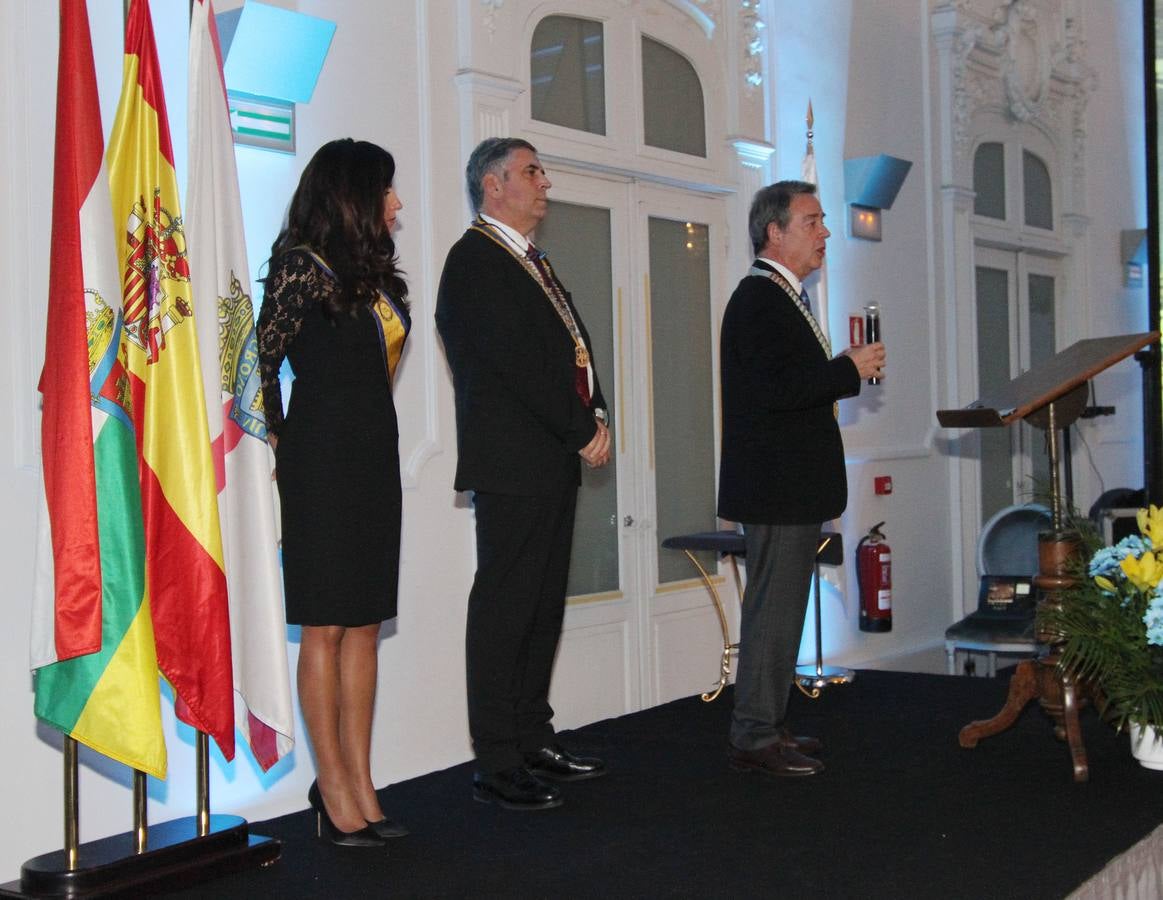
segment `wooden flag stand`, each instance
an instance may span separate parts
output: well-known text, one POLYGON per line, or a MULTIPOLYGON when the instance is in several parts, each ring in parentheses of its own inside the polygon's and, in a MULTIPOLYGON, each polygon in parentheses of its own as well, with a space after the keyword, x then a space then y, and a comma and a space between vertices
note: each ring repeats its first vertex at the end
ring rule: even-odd
MULTIPOLYGON (((939 410, 936 417, 943 427, 1002 427, 1021 419, 1047 431, 1051 483, 1052 531, 1039 534, 1039 572, 1033 582, 1041 591, 1039 610, 1055 602, 1076 581, 1069 572, 1079 545, 1079 535, 1066 529, 1060 486, 1058 433, 1081 415, 1087 401, 1087 382, 1097 374, 1160 338, 1157 332, 1082 340, 1024 373, 992 397, 981 399, 960 410, 939 410)), ((972 722, 959 732, 959 744, 973 749, 979 740, 1009 729, 1029 702, 1035 698, 1055 723, 1054 734, 1069 745, 1075 782, 1085 782, 1089 776, 1087 757, 1078 722, 1078 712, 1088 699, 1089 686, 1076 684, 1059 666, 1061 650, 1053 635, 1038 631, 1037 638, 1048 649, 1037 658, 1021 662, 1012 678, 1005 706, 991 719, 972 722)))
POLYGON ((64 748, 64 803, 65 835, 64 848, 30 859, 22 865, 20 879, 0 886, 0 897, 77 897, 149 892, 165 886, 186 885, 240 869, 270 865, 280 857, 281 843, 274 839, 250 834, 245 818, 209 813, 208 736, 198 731, 196 742, 197 760, 197 814, 148 827, 146 815, 146 773, 134 770, 133 812, 134 830, 80 845, 78 841, 79 816, 77 742, 66 736, 64 748))

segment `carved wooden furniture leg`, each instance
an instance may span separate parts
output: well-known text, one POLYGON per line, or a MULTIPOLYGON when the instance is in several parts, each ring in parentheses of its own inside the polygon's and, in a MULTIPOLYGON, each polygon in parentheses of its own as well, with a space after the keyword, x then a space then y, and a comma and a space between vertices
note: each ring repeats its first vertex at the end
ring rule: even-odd
POLYGON ((1043 709, 1054 720, 1054 736, 1067 744, 1071 757, 1074 781, 1083 782, 1088 780, 1088 765, 1086 752, 1082 738, 1079 720, 1079 712, 1088 705, 1089 699, 1086 685, 1078 683, 1068 676, 1064 677, 1057 667, 1058 654, 1054 653, 1039 660, 1039 675, 1041 682, 1039 701, 1043 709))
POLYGON ((1082 739, 1078 714, 1083 699, 1076 683, 1070 677, 1061 678, 1063 697, 1063 720, 1066 741, 1071 755, 1074 782, 1087 782, 1089 777, 1087 754, 1082 739))
POLYGON ((980 739, 1000 733, 1012 725, 1029 702, 1039 696, 1039 681, 1036 661, 1028 660, 1020 662, 1011 681, 1006 703, 997 715, 987 720, 974 721, 962 728, 959 734, 959 745, 965 748, 974 748, 980 739))
MULTIPOLYGON (((1088 781, 1088 763, 1079 722, 1079 710, 1087 704, 1087 688, 1062 674, 1057 665, 1060 652, 1054 645, 1056 635, 1037 633, 1038 641, 1050 645, 1050 652, 1036 660, 1027 660, 1019 664, 1012 680, 1006 702, 1001 711, 991 719, 972 722, 959 732, 959 744, 966 748, 974 748, 980 739, 999 733, 1012 725, 1030 700, 1035 699, 1055 723, 1054 733, 1057 738, 1066 742, 1070 753, 1074 780, 1080 782, 1088 781)), ((1044 591, 1042 605, 1056 604, 1060 592, 1073 584, 1074 579, 1069 573, 1069 560, 1077 551, 1078 539, 1076 534, 1059 530, 1039 534, 1039 573, 1034 583, 1044 591)))

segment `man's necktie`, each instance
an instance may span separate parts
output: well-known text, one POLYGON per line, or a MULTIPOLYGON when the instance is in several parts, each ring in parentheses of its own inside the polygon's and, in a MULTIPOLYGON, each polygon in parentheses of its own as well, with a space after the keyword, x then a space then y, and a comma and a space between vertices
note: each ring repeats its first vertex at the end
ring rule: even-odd
POLYGON ((540 250, 531 243, 527 247, 526 254, 527 258, 532 262, 548 285, 552 286, 552 282, 551 277, 540 250))
MULTIPOLYGON (((555 296, 555 303, 559 303, 565 313, 572 321, 574 317, 565 300, 564 293, 554 278, 540 250, 530 243, 526 251, 526 255, 540 274, 548 291, 552 292, 555 296)), ((591 404, 591 395, 589 383, 588 365, 574 367, 574 384, 575 390, 585 407, 589 408, 591 404)), ((577 329, 576 320, 570 329, 571 333, 577 329)), ((581 342, 580 336, 574 340, 581 342)))
POLYGON ((811 307, 810 298, 806 289, 807 288, 802 288, 800 294, 800 299, 803 304, 808 311, 811 312, 811 307))

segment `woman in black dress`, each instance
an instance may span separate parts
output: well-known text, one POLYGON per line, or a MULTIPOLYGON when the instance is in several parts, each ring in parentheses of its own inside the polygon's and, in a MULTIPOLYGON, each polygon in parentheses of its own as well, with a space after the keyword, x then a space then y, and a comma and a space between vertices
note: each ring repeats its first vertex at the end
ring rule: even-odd
POLYGON ((407 830, 385 817, 378 801, 370 773, 371 728, 377 677, 377 642, 381 622, 396 615, 401 509, 397 422, 391 384, 410 323, 391 232, 402 205, 392 187, 395 168, 391 155, 372 143, 343 139, 325 144, 308 163, 290 204, 286 223, 273 245, 258 328, 263 395, 281 502, 283 571, 287 622, 302 625, 297 681, 299 699, 319 774, 309 793, 322 837, 343 845, 378 846, 407 830), (285 419, 278 375, 284 357, 290 362, 295 381, 285 419))

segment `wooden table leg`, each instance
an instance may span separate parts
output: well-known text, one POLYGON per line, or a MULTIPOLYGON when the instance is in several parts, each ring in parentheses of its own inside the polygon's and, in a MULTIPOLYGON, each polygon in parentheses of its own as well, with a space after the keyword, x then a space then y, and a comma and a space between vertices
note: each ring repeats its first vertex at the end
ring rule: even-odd
POLYGON ((1005 705, 992 719, 975 721, 963 727, 959 734, 959 745, 965 748, 974 748, 981 738, 992 736, 1005 730, 1013 724, 1027 704, 1038 696, 1038 678, 1035 669, 1037 662, 1032 660, 1025 660, 1019 664, 1010 684, 1008 696, 1005 705))
MULTIPOLYGON (((1086 685, 1080 685, 1062 672, 1058 665, 1060 650, 1053 645, 1052 635, 1038 635, 1038 640, 1051 644, 1051 651, 1040 659, 1021 661, 1012 679, 1006 702, 1000 712, 991 719, 972 722, 961 729, 958 739, 961 747, 974 748, 980 739, 994 735, 1010 727, 1031 700, 1036 699, 1055 724, 1054 735, 1066 742, 1071 756, 1073 779, 1077 782, 1088 781, 1088 762, 1079 722, 1079 710, 1088 703, 1090 690, 1086 685)), ((1078 538, 1073 533, 1052 532, 1039 535, 1039 573, 1034 582, 1046 592, 1041 603, 1054 603, 1058 593, 1072 585, 1074 580, 1069 571, 1069 559, 1077 552, 1078 538)))

